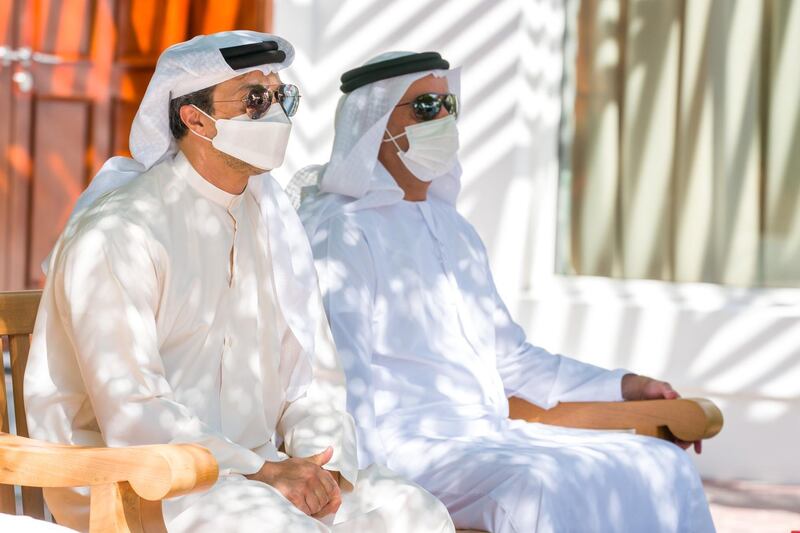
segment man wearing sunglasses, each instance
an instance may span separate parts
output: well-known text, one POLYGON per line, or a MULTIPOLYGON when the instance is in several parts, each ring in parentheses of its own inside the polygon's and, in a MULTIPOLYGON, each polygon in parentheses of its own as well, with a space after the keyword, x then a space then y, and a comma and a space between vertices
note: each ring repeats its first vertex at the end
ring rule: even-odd
POLYGON ((565 531, 620 532, 703 532, 714 531, 701 482, 687 454, 674 444, 629 434, 576 430, 508 420, 508 396, 517 396, 547 408, 561 401, 612 401, 678 397, 668 384, 621 370, 610 371, 551 353, 527 343, 525 333, 512 319, 494 286, 485 248, 474 228, 455 210, 460 186, 461 169, 457 158, 459 73, 436 53, 388 53, 342 75, 342 97, 337 110, 333 151, 327 165, 303 169, 296 177, 296 184, 305 184, 300 214, 311 241, 328 318, 348 380, 348 408, 357 423, 360 467, 380 462, 420 483, 446 504, 457 526, 505 533, 565 531))
MULTIPOLYGON (((25 403, 32 437, 78 445, 113 446, 184 442, 205 446, 218 461, 220 478, 209 491, 167 500, 162 508, 168 530, 194 532, 451 532, 454 528, 445 508, 430 494, 378 465, 358 471, 353 420, 346 412, 344 377, 322 306, 311 254, 300 220, 278 184, 265 172, 281 165, 300 96, 297 87, 283 83, 278 72, 290 64, 295 53, 289 43, 273 35, 241 31, 197 37, 163 52, 131 128, 130 147, 133 158, 111 158, 85 192, 52 254, 25 378, 25 403)), ((47 503, 60 525, 88 530, 88 502, 85 491, 46 490, 47 503)))

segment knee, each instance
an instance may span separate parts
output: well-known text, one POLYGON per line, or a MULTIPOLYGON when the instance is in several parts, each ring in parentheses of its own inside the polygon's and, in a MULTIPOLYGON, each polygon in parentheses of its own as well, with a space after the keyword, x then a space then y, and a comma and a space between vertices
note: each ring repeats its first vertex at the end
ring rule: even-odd
POLYGON ((497 488, 504 493, 514 493, 523 496, 528 496, 531 494, 539 494, 546 484, 545 482, 549 475, 549 470, 540 465, 520 464, 508 469, 501 484, 497 488))
POLYGON ((443 503, 432 494, 420 486, 397 475, 387 469, 380 467, 379 473, 373 481, 371 488, 381 497, 381 514, 392 515, 395 526, 400 525, 406 519, 410 521, 407 527, 398 527, 395 531, 410 531, 451 532, 455 531, 449 512, 443 503))
POLYGON ((697 471, 689 453, 673 443, 662 440, 655 440, 650 446, 658 455, 665 467, 675 471, 680 477, 698 477, 697 471))
POLYGON ((447 533, 456 531, 450 515, 444 504, 436 497, 421 487, 417 486, 411 486, 406 489, 407 496, 406 502, 401 511, 417 518, 422 526, 418 531, 425 531, 447 533))

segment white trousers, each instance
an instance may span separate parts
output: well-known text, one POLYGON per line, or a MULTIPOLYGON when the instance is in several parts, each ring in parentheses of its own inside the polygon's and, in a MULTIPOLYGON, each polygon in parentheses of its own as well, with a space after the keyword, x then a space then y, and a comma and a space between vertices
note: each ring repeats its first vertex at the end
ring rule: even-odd
POLYGON ((337 513, 320 521, 303 513, 271 486, 239 476, 224 476, 207 492, 165 501, 163 505, 164 517, 169 533, 235 533, 244 532, 285 533, 369 532, 382 533, 452 533, 455 529, 444 505, 424 489, 403 479, 384 467, 373 465, 359 472, 358 480, 352 492, 343 492, 341 507, 337 513))
POLYGON ((569 429, 509 420, 497 431, 482 436, 449 438, 416 437, 404 440, 389 452, 389 467, 417 482, 443 501, 450 511, 456 527, 484 530, 494 533, 637 533, 713 533, 714 528, 701 482, 688 454, 672 443, 626 433, 569 429))

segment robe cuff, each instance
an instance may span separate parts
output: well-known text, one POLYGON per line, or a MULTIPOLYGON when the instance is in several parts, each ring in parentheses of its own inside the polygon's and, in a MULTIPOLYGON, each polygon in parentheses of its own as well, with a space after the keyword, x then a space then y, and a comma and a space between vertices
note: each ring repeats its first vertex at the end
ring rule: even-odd
POLYGON ((306 457, 318 454, 325 450, 329 446, 333 447, 334 452, 332 458, 323 468, 327 470, 339 472, 343 478, 355 486, 358 476, 358 470, 357 450, 354 424, 352 418, 346 414, 337 420, 339 427, 336 433, 336 438, 332 439, 330 434, 312 430, 313 426, 304 428, 296 427, 285 434, 286 450, 291 457, 306 457))
POLYGON ((608 372, 600 386, 599 393, 599 397, 597 401, 608 401, 613 402, 624 401, 622 393, 622 380, 625 375, 633 373, 625 369, 616 369, 608 372))
POLYGON ((623 401, 622 390, 622 378, 631 372, 625 369, 604 370, 598 369, 600 371, 584 383, 566 392, 559 394, 557 398, 552 398, 548 408, 562 402, 616 402, 623 401))
POLYGON ((346 418, 350 422, 349 424, 343 421, 342 426, 341 438, 338 455, 334 449, 333 457, 325 467, 327 470, 339 472, 342 476, 354 486, 356 485, 359 470, 358 463, 355 426, 349 414, 346 418))
MULTIPOLYGON (((548 409, 561 402, 614 402, 623 400, 621 384, 623 376, 631 372, 624 369, 609 370, 559 355, 559 364, 554 383, 544 405, 539 406, 548 409)), ((523 398, 527 399, 526 386, 521 389, 523 398)), ((529 385, 533 389, 532 392, 536 390, 534 379, 529 385)))
POLYGON ((252 474, 260 470, 265 461, 260 455, 246 448, 234 444, 222 443, 218 443, 200 442, 200 444, 208 448, 218 463, 219 473, 220 476, 233 474, 238 474, 245 475, 252 474))

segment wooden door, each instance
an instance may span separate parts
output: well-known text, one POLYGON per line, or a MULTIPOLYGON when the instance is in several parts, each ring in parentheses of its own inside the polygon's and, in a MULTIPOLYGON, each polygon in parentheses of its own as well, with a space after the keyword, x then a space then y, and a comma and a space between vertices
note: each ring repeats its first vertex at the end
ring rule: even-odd
POLYGON ((234 29, 267 30, 271 25, 271 0, 212 1, 208 0, 7 0, 0 3, 0 117, 0 290, 34 288, 44 283, 40 265, 58 237, 80 192, 108 157, 117 154, 127 155, 129 127, 162 49, 198 34, 234 29))
POLYGON ((11 123, 10 119, 13 106, 13 96, 11 92, 13 70, 9 56, 9 51, 14 49, 16 42, 16 27, 12 20, 15 10, 14 0, 0 2, 0 151, 0 196, 0 290, 7 288, 8 282, 9 258, 11 254, 11 207, 12 195, 10 170, 12 153, 10 149, 11 123))

